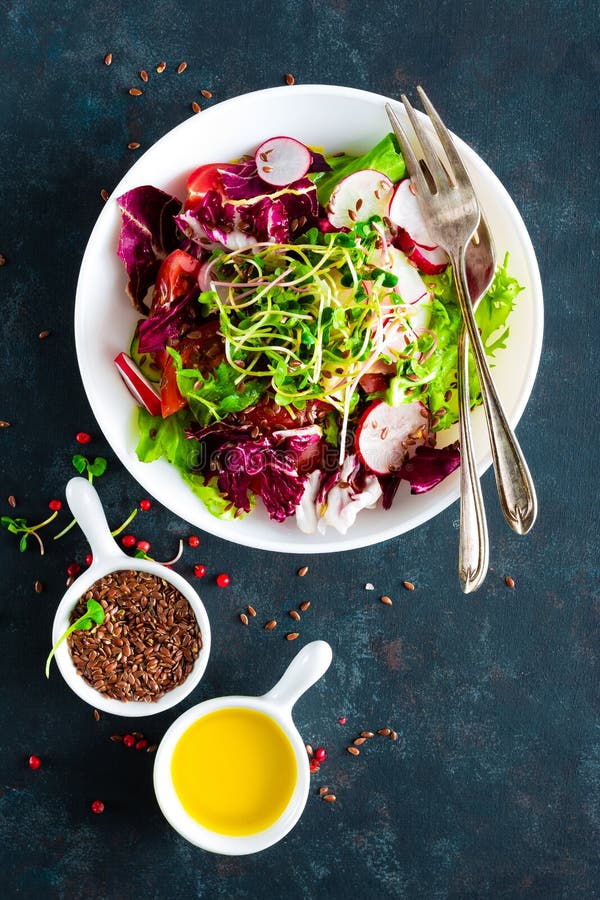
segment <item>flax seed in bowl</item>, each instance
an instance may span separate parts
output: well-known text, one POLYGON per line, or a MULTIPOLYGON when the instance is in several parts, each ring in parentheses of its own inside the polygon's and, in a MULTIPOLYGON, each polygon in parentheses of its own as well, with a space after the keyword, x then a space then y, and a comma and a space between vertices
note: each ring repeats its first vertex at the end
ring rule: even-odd
POLYGON ((132 570, 122 570, 106 575, 94 582, 80 599, 71 615, 72 622, 85 613, 87 600, 93 599, 101 604, 105 612, 105 622, 88 631, 74 631, 68 639, 69 651, 78 673, 92 688, 110 698, 121 701, 154 702, 185 681, 191 672, 202 646, 202 637, 196 617, 188 601, 173 585, 151 573, 132 570))
POLYGON ((53 632, 53 641, 86 610, 87 601, 92 598, 101 604, 105 613, 104 621, 91 629, 74 631, 56 653, 56 661, 66 682, 80 697, 93 706, 106 712, 131 717, 163 712, 189 695, 203 676, 210 648, 210 627, 205 609, 194 589, 178 574, 152 561, 135 560, 136 569, 131 569, 131 560, 123 556, 122 561, 113 560, 111 567, 94 565, 78 579, 66 593, 57 611, 53 632))

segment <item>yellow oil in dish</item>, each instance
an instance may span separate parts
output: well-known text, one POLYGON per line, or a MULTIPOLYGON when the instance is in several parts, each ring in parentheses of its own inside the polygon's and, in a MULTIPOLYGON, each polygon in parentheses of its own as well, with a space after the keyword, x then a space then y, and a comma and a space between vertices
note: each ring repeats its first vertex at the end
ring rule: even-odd
POLYGON ((230 836, 251 835, 268 828, 280 817, 291 799, 297 780, 297 763, 292 745, 282 729, 270 716, 249 708, 232 707, 217 710, 202 717, 187 729, 176 744, 171 763, 171 776, 178 798, 189 815, 198 823, 211 831, 230 836))

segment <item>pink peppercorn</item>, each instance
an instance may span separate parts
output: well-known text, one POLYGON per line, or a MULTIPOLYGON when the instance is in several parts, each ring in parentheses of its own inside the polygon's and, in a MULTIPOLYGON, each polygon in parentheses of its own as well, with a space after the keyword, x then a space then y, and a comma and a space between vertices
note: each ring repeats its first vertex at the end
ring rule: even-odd
POLYGON ((28 762, 29 767, 33 770, 39 769, 41 765, 41 759, 35 755, 30 755, 28 762))
POLYGON ((150 545, 151 546, 149 542, 144 540, 137 541, 136 548, 147 554, 150 549, 150 545))
POLYGON ((87 444, 91 442, 91 437, 89 433, 83 432, 79 432, 76 436, 77 442, 81 444, 87 444))
POLYGON ((140 508, 144 511, 148 511, 151 507, 151 501, 147 499, 142 499, 139 503, 140 508))
POLYGON ((123 547, 128 548, 133 547, 136 543, 136 538, 132 535, 124 535, 121 541, 123 547))
POLYGON ((199 537, 195 535, 192 535, 188 537, 188 545, 193 548, 197 548, 200 544, 200 540, 199 537))
POLYGON ((123 743, 126 747, 130 748, 134 746, 136 742, 134 735, 130 734, 126 734, 123 738, 123 743))
POLYGON ((194 575, 199 578, 203 578, 205 576, 206 572, 206 568, 203 564, 198 564, 194 566, 194 575))
POLYGON ((324 762, 327 758, 327 753, 324 747, 320 747, 315 750, 315 755, 314 753, 315 758, 319 763, 324 762))
POLYGON ((225 573, 220 573, 216 579, 217 587, 224 588, 230 585, 230 576, 225 573))
POLYGON ((105 807, 103 802, 99 800, 92 801, 91 808, 92 812, 96 814, 100 814, 104 812, 105 807))
POLYGON ((56 499, 52 499, 49 503, 48 505, 51 511, 59 511, 62 507, 62 503, 60 500, 56 499))

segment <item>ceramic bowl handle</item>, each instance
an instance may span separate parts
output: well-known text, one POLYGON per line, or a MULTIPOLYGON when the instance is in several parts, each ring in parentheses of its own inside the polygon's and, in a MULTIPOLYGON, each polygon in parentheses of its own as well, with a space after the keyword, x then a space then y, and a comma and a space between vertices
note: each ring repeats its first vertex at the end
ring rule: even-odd
POLYGON ((95 563, 103 559, 122 555, 111 534, 100 499, 95 489, 86 479, 79 477, 73 477, 66 486, 66 498, 72 513, 82 530, 90 545, 95 563))
POLYGON ((332 660, 332 651, 330 645, 323 641, 316 641, 310 643, 300 650, 276 685, 263 698, 290 710, 300 696, 322 677, 327 670, 332 660))

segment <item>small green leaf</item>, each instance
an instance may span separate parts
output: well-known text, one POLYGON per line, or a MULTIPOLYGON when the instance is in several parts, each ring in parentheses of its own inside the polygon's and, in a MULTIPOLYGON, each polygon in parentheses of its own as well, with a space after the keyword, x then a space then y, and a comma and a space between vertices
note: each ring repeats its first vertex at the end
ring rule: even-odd
POLYGON ((88 472, 92 474, 95 477, 100 477, 106 471, 107 465, 107 459, 100 457, 96 457, 93 463, 88 463, 88 472))
POLYGON ((80 454, 75 454, 72 459, 72 463, 74 467, 79 474, 83 474, 87 466, 87 460, 84 456, 80 454))
POLYGON ((27 539, 28 535, 24 534, 20 540, 19 545, 20 552, 24 552, 26 549, 27 543, 27 539))
POLYGON ((46 677, 49 678, 51 661, 61 643, 72 633, 76 630, 90 630, 94 624, 101 624, 104 620, 105 615, 103 607, 96 601, 92 599, 87 601, 87 607, 86 612, 67 628, 63 634, 57 641, 52 648, 46 662, 45 671, 46 677))

